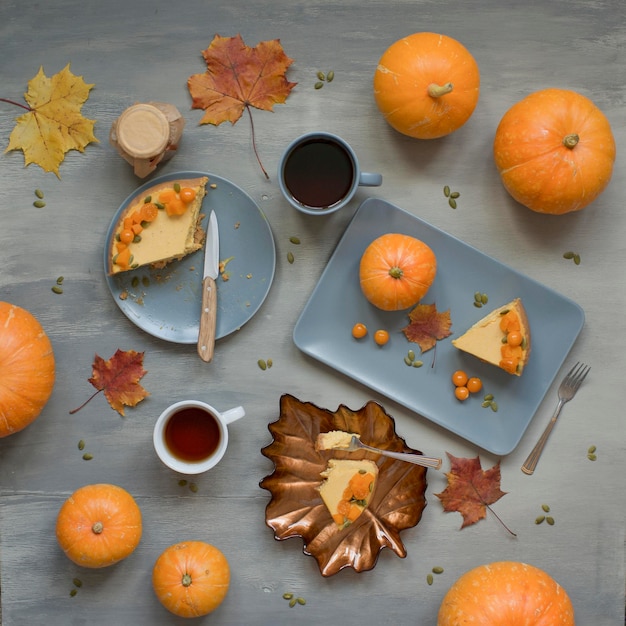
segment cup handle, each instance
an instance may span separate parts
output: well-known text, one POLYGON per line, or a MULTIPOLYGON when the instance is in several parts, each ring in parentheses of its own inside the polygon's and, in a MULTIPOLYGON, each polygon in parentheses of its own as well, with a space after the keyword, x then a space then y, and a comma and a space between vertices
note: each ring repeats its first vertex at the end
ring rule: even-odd
POLYGON ((359 179, 359 186, 368 186, 373 187, 382 185, 382 175, 378 173, 361 172, 359 179))
POLYGON ((242 406, 238 406, 225 411, 221 412, 221 416, 227 424, 229 424, 245 416, 245 411, 242 406))

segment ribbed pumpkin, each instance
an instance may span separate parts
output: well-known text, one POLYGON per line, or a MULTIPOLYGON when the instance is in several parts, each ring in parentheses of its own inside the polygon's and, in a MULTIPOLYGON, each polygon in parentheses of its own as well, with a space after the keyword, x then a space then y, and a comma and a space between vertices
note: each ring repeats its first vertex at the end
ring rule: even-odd
POLYGON ((360 260, 359 277, 361 289, 367 300, 377 308, 387 311, 402 310, 415 305, 423 298, 435 279, 437 264, 435 254, 429 246, 420 240, 404 234, 388 233, 377 238, 368 245, 360 260))
POLYGON ((153 588, 159 600, 166 609, 178 616, 188 618, 202 616, 212 612, 224 601, 230 585, 230 569, 227 559, 219 549, 203 541, 189 541, 175 544, 164 550, 155 563, 152 576, 153 588))
POLYGON ((616 154, 616 145, 608 120, 591 100, 571 90, 557 89, 545 89, 531 94, 511 107, 505 114, 497 127, 493 148, 494 159, 504 185, 514 199, 536 212, 556 215, 580 210, 595 200, 607 186, 611 178, 616 154))
POLYGON ((5 302, 0 302, 0 437, 5 437, 23 429, 37 418, 49 399, 55 382, 55 360, 51 343, 42 326, 32 314, 21 307, 5 302))
POLYGON ((480 89, 480 75, 478 66, 474 58, 462 44, 449 36, 428 32, 419 32, 403 38, 391 45, 383 54, 375 71, 373 85, 376 104, 388 123, 399 132, 418 139, 434 139, 450 134, 467 122, 477 105, 480 89))
POLYGON ((77 489, 65 502, 58 513, 56 525, 56 535, 58 543, 69 559, 78 565, 90 568, 100 568, 112 565, 128 557, 138 547, 142 534, 142 519, 140 510, 133 497, 121 487, 109 484, 90 484, 77 489))
POLYGON ((438 615, 437 626, 458 626, 462 624, 470 624, 474 626, 575 626, 574 609, 566 591, 551 577, 539 568, 519 562, 502 561, 476 567, 462 575, 452 586, 443 598, 438 615))

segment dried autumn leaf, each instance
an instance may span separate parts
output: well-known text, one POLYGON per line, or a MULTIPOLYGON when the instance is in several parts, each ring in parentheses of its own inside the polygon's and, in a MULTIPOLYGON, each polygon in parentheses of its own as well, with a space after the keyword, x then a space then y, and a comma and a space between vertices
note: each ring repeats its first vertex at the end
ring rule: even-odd
POLYGON ((500 488, 501 475, 499 462, 488 470, 483 470, 478 456, 472 459, 458 458, 448 453, 452 470, 446 474, 448 485, 443 492, 435 495, 441 500, 445 512, 460 512, 463 518, 462 528, 471 525, 486 517, 486 512, 488 508, 510 533, 514 535, 506 526, 489 505, 493 504, 506 494, 500 488))
POLYGON ((150 394, 138 382, 147 373, 143 366, 144 352, 139 353, 133 350, 123 351, 118 349, 114 355, 108 361, 96 354, 93 365, 92 377, 87 380, 98 390, 82 405, 71 411, 72 414, 78 411, 100 392, 103 391, 111 407, 124 417, 124 406, 134 406, 150 394))
POLYGON ((426 468, 367 452, 321 451, 314 449, 318 433, 336 430, 359 433, 365 443, 398 452, 415 452, 396 434, 394 421, 379 404, 371 401, 355 412, 342 405, 334 412, 303 402, 289 395, 282 395, 280 403, 280 418, 268 426, 274 440, 261 453, 274 462, 274 472, 261 481, 260 486, 270 492, 272 497, 266 508, 266 522, 278 540, 299 537, 304 541, 304 552, 314 557, 323 576, 330 576, 345 568, 351 567, 356 571, 370 570, 375 564, 382 548, 390 548, 400 557, 406 557, 406 550, 400 535, 401 531, 415 526, 420 520, 425 506, 426 468), (377 463, 380 471, 368 508, 349 526, 341 530, 332 518, 320 495, 321 473, 326 469, 329 458, 368 458, 377 463))
POLYGON ((94 85, 85 83, 82 77, 74 75, 70 70, 68 64, 63 70, 49 78, 44 73, 41 66, 37 75, 28 82, 28 90, 24 95, 28 112, 16 118, 17 123, 11 134, 5 153, 14 150, 23 150, 26 166, 33 162, 47 172, 53 172, 59 177, 59 167, 68 151, 75 150, 82 152, 89 143, 98 141, 93 132, 95 121, 87 119, 81 115, 81 108, 94 85))
POLYGON ((403 330, 406 338, 410 341, 418 344, 423 352, 428 351, 436 345, 436 341, 446 338, 450 335, 451 319, 449 310, 442 313, 438 312, 435 303, 431 304, 418 304, 409 314, 409 324, 403 330))
MULTIPOLYGON (((260 42, 255 48, 247 46, 239 34, 234 37, 223 37, 216 35, 207 49, 202 52, 207 66, 206 72, 189 76, 188 87, 192 100, 192 108, 201 109, 205 112, 199 123, 218 125, 226 121, 236 124, 246 109, 250 116, 254 145, 254 128, 250 110, 250 106, 263 110, 272 111, 274 104, 283 104, 296 84, 287 80, 285 74, 293 60, 286 55, 278 39, 260 42)), ((266 177, 268 176, 260 162, 255 145, 254 151, 266 177)))

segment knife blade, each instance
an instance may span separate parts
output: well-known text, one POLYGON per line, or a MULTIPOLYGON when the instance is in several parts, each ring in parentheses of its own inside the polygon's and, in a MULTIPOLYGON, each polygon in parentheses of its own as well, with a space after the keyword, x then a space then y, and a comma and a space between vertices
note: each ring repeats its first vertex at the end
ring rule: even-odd
POLYGON ((212 211, 209 218, 206 240, 202 290, 202 299, 197 348, 198 353, 203 361, 209 362, 213 359, 215 342, 217 309, 217 289, 216 282, 219 272, 219 233, 217 219, 214 211, 212 211))

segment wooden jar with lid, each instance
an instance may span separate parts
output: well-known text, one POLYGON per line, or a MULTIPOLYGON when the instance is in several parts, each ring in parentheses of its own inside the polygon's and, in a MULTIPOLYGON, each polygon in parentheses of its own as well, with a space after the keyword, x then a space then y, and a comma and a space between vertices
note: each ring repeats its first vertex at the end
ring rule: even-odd
POLYGON ((175 154, 186 122, 176 107, 170 104, 155 102, 135 104, 126 109, 113 123, 110 131, 109 140, 123 158, 133 166, 134 172, 138 177, 143 178, 155 170, 158 164, 171 158, 175 154))

